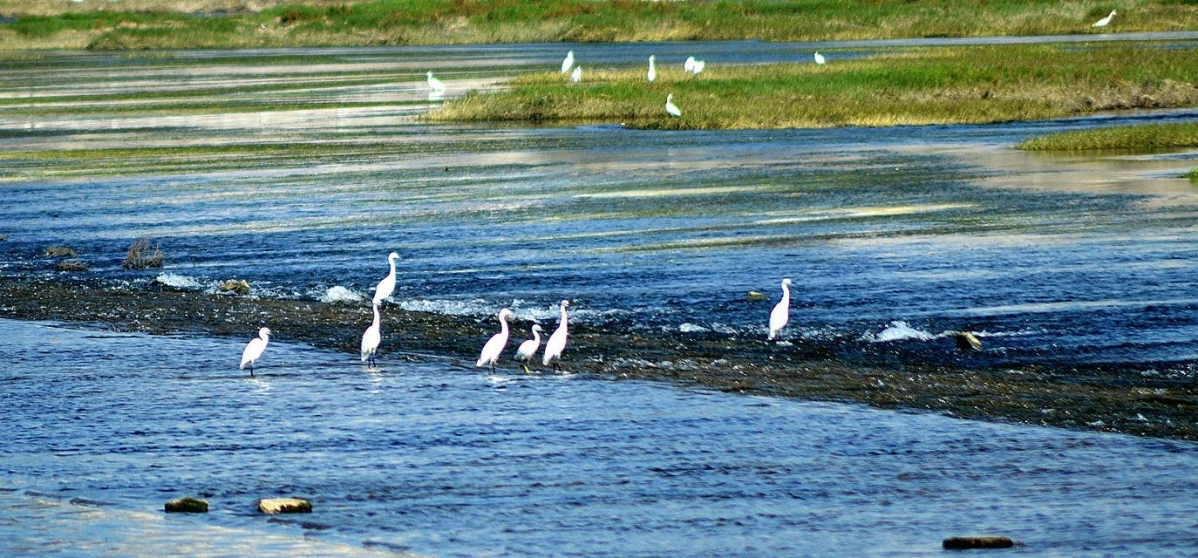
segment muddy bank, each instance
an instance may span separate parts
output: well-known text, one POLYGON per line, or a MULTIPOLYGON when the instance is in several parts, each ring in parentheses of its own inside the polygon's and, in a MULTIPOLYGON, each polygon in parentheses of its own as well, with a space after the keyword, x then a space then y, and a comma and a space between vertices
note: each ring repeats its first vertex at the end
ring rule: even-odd
MULTIPOLYGON (((929 410, 959 417, 1118 432, 1144 436, 1198 440, 1198 395, 1192 385, 1162 385, 1133 373, 1095 375, 1087 381, 1035 369, 970 370, 914 365, 855 365, 820 356, 818 347, 769 344, 763 340, 676 333, 648 335, 617 332, 572 323, 571 342, 562 364, 568 370, 606 379, 635 379, 669 381, 738 393, 862 403, 881 408, 929 410)), ((262 324, 271 327, 277 341, 300 342, 347 353, 347 360, 355 359, 361 334, 371 319, 369 304, 324 303, 315 301, 254 299, 236 296, 105 285, 84 280, 52 281, 0 278, 0 318, 88 323, 103 328, 159 334, 187 334, 228 336, 236 351, 262 324)), ((381 362, 403 359, 450 359, 465 367, 473 366, 478 349, 495 330, 495 321, 406 311, 393 306, 384 311, 381 362)), ((501 364, 513 373, 519 370, 509 359, 514 348, 510 345, 501 364)), ((513 331, 526 331, 528 324, 515 321, 513 331)), ((230 368, 236 368, 238 353, 230 352, 230 368)), ((955 350, 952 339, 945 339, 945 351, 955 350)))

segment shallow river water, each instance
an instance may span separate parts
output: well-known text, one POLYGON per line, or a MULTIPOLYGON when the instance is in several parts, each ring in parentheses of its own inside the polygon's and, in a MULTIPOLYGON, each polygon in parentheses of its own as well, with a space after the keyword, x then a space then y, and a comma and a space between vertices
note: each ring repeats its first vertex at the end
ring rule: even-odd
MULTIPOLYGON (((47 245, 70 245, 90 268, 86 276, 119 288, 212 290, 225 278, 247 279, 255 296, 343 302, 366 296, 387 270, 386 253, 400 253, 395 301, 402 308, 489 318, 502 306, 552 327, 559 299, 570 299, 580 327, 764 339, 770 303, 746 303, 748 290, 777 299, 782 277, 794 279, 791 322, 782 340, 851 362, 897 366, 915 362, 984 368, 1042 367, 1084 377, 1113 374, 1193 390, 1198 340, 1198 193, 1179 175, 1193 165, 1192 154, 1046 156, 1013 151, 1014 142, 1045 132, 1118 123, 1195 120, 1196 111, 1136 113, 1038 123, 731 132, 629 130, 614 124, 540 128, 424 124, 417 116, 441 101, 428 99, 423 74, 430 68, 449 84, 448 98, 559 62, 564 46, 6 55, 0 75, 0 236, 0 274, 58 281, 47 245), (132 240, 147 236, 167 254, 163 270, 127 271, 120 267, 132 240), (955 331, 975 331, 987 349, 966 359, 943 348, 955 331)), ((1010 533, 1033 555, 1159 555, 1183 552, 1198 543, 1193 481, 1197 455, 1193 444, 958 420, 837 405, 731 396, 650 384, 484 374, 446 361, 403 362, 401 333, 383 340, 381 370, 368 372, 352 356, 309 348, 278 330, 257 378, 236 370, 237 356, 262 317, 240 340, 125 335, 0 319, 2 375, 0 509, 0 550, 102 554, 141 539, 211 544, 211 554, 400 551, 440 556, 909 555, 938 552, 942 537, 979 532, 1010 533), (312 498, 313 516, 270 522, 249 512, 255 498, 279 494, 312 498), (161 502, 182 494, 208 497, 215 511, 202 518, 161 518, 161 502)), ((807 60, 806 45, 706 44, 708 64, 807 60)), ((678 44, 577 47, 580 60, 631 65, 651 53, 678 66, 687 53, 678 44)), ((865 44, 842 55, 868 55, 865 44)))

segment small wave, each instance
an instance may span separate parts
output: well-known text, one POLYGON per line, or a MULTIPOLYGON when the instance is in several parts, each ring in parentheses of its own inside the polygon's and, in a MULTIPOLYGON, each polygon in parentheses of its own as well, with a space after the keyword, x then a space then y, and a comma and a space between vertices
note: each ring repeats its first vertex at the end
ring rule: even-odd
POLYGON ((942 338, 945 334, 934 334, 911 327, 910 325, 903 321, 893 321, 889 326, 880 332, 876 333, 867 333, 863 335, 863 339, 870 342, 887 342, 913 340, 922 341, 927 341, 942 338))
POLYGON ((328 288, 325 294, 319 298, 320 301, 326 303, 351 302, 359 302, 365 300, 364 296, 348 288, 339 285, 328 288))
POLYGON ((180 289, 190 289, 201 290, 206 286, 194 277, 167 272, 160 273, 155 279, 154 283, 165 286, 180 289))
POLYGON ((679 331, 682 333, 705 333, 711 331, 711 330, 705 327, 696 324, 688 323, 684 323, 679 326, 679 331))

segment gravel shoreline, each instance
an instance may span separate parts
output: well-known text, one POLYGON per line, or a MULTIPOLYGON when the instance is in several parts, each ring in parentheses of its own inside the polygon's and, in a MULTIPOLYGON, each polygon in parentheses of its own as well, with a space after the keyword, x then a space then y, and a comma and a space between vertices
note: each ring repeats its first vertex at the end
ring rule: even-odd
MULTIPOLYGON (((612 380, 628 379, 665 381, 735 393, 866 404, 877 408, 925 410, 956 417, 1125 433, 1133 435, 1198 441, 1198 394, 1192 385, 1164 385, 1129 374, 1084 380, 1035 369, 976 370, 914 365, 858 365, 819 356, 818 348, 782 345, 716 334, 666 333, 649 335, 610 331, 572 322, 570 344, 562 362, 566 370, 612 380)), ((83 280, 45 281, 0 276, 0 318, 53 321, 143 333, 215 335, 247 341, 262 324, 276 332, 274 338, 357 355, 360 335, 372 318, 369 304, 324 303, 315 301, 266 299, 99 284, 83 280)), ((383 312, 384 340, 377 357, 384 363, 401 359, 447 359, 471 368, 482 343, 494 332, 494 321, 404 310, 392 306, 383 312)), ((508 347, 500 367, 519 374, 508 347)), ((529 324, 516 320, 512 331, 526 330, 529 324)), ((230 356, 230 367, 236 367, 237 355, 230 356)), ((948 339, 944 350, 954 350, 948 339)))

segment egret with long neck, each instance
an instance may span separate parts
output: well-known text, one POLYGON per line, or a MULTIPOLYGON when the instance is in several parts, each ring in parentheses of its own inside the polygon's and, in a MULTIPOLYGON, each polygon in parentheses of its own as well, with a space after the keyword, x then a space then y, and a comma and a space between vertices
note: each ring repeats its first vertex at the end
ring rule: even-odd
POLYGON ((525 374, 530 374, 531 372, 528 366, 539 347, 541 340, 541 334, 543 330, 539 324, 534 324, 531 329, 533 339, 526 340, 519 345, 515 355, 515 359, 522 364, 525 374))
POLYGON ((376 367, 375 355, 381 341, 381 332, 379 306, 376 304, 372 304, 373 316, 373 321, 363 334, 361 342, 361 361, 368 361, 369 367, 376 367))
POLYGON ((377 305, 381 305, 385 300, 391 296, 394 291, 396 284, 396 261, 400 256, 395 252, 391 252, 388 257, 388 261, 390 269, 388 275, 378 282, 373 299, 372 304, 377 305))
POLYGON ((781 329, 785 327, 789 319, 790 292, 788 287, 792 284, 790 278, 784 278, 781 283, 783 294, 782 298, 773 309, 770 315, 769 324, 769 340, 774 340, 779 336, 781 329))
POLYGON ((261 327, 257 336, 248 343, 244 349, 239 369, 246 369, 248 364, 251 376, 254 376, 253 364, 260 358, 268 344, 271 333, 270 329, 266 327, 261 327))
POLYGON ((560 358, 566 347, 568 338, 568 319, 567 308, 570 304, 568 300, 562 300, 560 307, 560 321, 558 326, 548 339, 543 355, 542 362, 543 366, 548 366, 551 362, 556 370, 561 371, 560 358))
POLYGON ((501 331, 492 336, 484 346, 481 352, 480 357, 476 363, 476 367, 490 366, 493 372, 496 363, 506 345, 509 335, 509 327, 506 319, 513 315, 512 311, 507 308, 502 308, 498 315, 501 326, 501 331))

